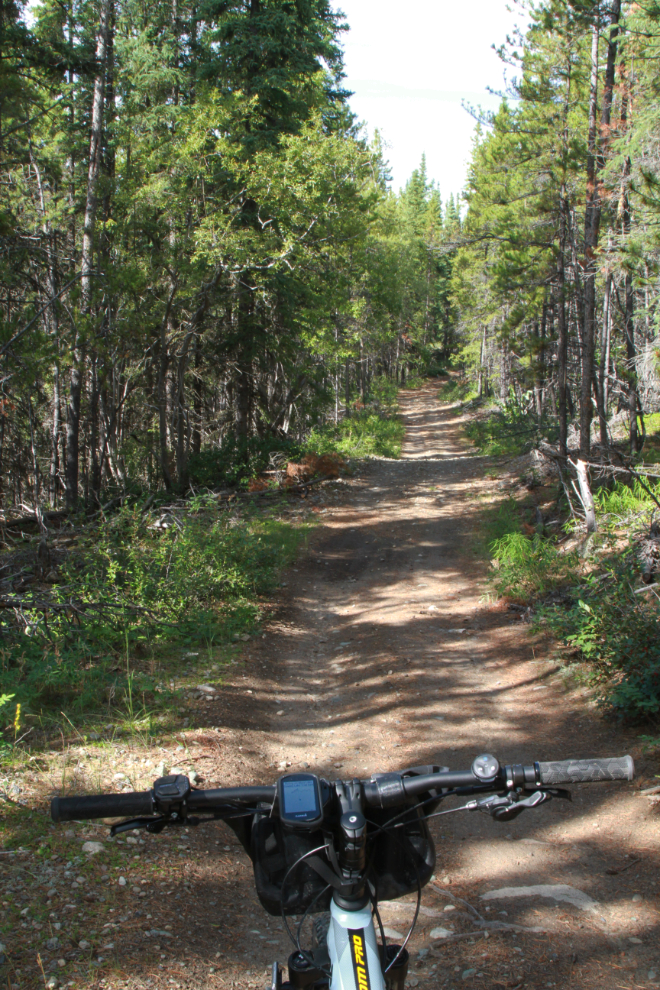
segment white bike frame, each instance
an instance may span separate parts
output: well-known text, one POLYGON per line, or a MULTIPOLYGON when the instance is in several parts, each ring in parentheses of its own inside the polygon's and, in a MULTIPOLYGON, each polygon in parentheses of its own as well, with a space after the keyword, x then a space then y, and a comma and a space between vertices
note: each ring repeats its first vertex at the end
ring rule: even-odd
POLYGON ((385 990, 385 985, 370 905, 358 910, 346 910, 337 906, 333 900, 331 904, 331 917, 327 941, 332 971, 330 990, 385 990))

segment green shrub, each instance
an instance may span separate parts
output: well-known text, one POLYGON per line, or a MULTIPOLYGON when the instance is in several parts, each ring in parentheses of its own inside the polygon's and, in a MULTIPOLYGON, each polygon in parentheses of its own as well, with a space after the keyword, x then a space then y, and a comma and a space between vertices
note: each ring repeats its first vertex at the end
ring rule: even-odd
POLYGON ((31 606, 29 595, 24 595, 23 612, 29 623, 21 632, 5 610, 0 617, 4 646, 0 653, 0 696, 9 691, 33 713, 77 715, 88 714, 119 701, 132 704, 131 695, 165 703, 167 694, 157 687, 170 663, 181 668, 181 650, 207 650, 230 642, 233 634, 246 632, 259 620, 261 597, 272 591, 280 570, 292 561, 306 529, 252 515, 239 519, 227 512, 219 512, 212 500, 197 499, 198 512, 187 511, 167 529, 155 529, 138 507, 124 508, 97 529, 92 540, 73 551, 52 594, 60 610, 47 612, 31 606))
POLYGON ((293 441, 272 436, 260 437, 252 437, 247 440, 239 439, 235 434, 228 434, 219 446, 206 448, 190 457, 188 468, 189 481, 196 487, 208 488, 241 485, 267 468, 272 453, 280 453, 293 460, 300 454, 300 446, 293 441))
POLYGON ((647 515, 655 505, 639 483, 629 486, 619 483, 611 490, 601 489, 594 494, 600 525, 598 539, 600 567, 597 572, 584 573, 585 564, 576 551, 564 552, 553 542, 538 535, 529 538, 520 531, 521 506, 510 498, 484 517, 482 528, 485 536, 491 537, 488 546, 498 565, 491 580, 499 593, 524 601, 534 600, 539 603, 537 625, 571 648, 575 660, 585 665, 587 678, 597 687, 600 703, 621 715, 634 718, 646 718, 660 714, 660 638, 657 633, 660 616, 660 603, 653 593, 635 594, 636 573, 634 545, 631 541, 623 552, 610 550, 610 558, 602 557, 608 545, 608 529, 618 537, 622 523, 628 527, 647 515), (560 603, 542 602, 546 592, 560 586, 565 589, 560 603))
POLYGON ((376 456, 395 458, 400 456, 405 429, 401 420, 394 416, 363 410, 356 414, 341 420, 337 425, 331 424, 311 430, 304 444, 304 450, 320 454, 337 453, 344 457, 357 458, 376 456))
POLYGON ((519 396, 511 389, 508 398, 485 416, 473 419, 465 428, 465 433, 482 454, 497 456, 505 455, 514 456, 524 453, 543 439, 553 442, 558 437, 558 426, 556 422, 545 417, 541 421, 534 410, 532 392, 519 396))
POLYGON ((578 658, 588 663, 590 679, 599 687, 601 702, 622 715, 637 717, 657 716, 660 711, 660 639, 658 635, 658 623, 660 619, 660 604, 653 594, 634 594, 635 571, 630 560, 617 559, 607 574, 587 577, 574 590, 576 602, 568 609, 555 606, 546 607, 541 614, 541 620, 546 627, 575 650, 578 658))
POLYGON ((491 543, 491 552, 498 565, 493 581, 499 592, 517 598, 528 599, 567 581, 575 572, 578 562, 577 555, 560 553, 557 547, 550 541, 537 534, 530 538, 519 532, 510 532, 491 543))
MULTIPOLYGON (((594 498, 599 524, 606 523, 608 528, 622 524, 626 524, 647 512, 652 512, 656 507, 645 488, 636 480, 629 484, 617 482, 611 490, 603 487, 594 492, 594 498)), ((656 496, 660 498, 660 484, 655 482, 651 479, 646 479, 646 485, 656 496)))
POLYGON ((465 378, 451 378, 442 384, 438 392, 438 399, 442 402, 452 402, 467 401, 476 397, 477 393, 473 382, 465 378))

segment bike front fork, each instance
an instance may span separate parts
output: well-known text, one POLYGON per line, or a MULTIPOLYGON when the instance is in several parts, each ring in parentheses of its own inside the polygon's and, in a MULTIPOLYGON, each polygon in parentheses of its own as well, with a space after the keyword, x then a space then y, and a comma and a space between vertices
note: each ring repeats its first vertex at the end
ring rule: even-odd
POLYGON ((289 980, 283 984, 280 967, 276 962, 273 966, 271 990, 355 990, 403 990, 408 969, 409 955, 405 948, 398 956, 394 965, 384 972, 399 952, 400 946, 388 945, 385 951, 377 943, 370 906, 357 910, 346 910, 339 907, 332 901, 331 914, 327 935, 327 944, 322 944, 313 952, 313 963, 298 953, 292 953, 288 960, 289 980))

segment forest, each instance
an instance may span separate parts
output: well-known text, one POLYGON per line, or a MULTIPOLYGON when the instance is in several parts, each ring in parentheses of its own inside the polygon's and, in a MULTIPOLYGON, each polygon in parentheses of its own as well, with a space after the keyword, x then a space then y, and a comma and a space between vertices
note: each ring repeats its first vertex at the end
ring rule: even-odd
MULTIPOLYGON (((96 0, 3 0, 0 9, 0 503, 5 527, 0 688, 32 705, 89 707, 121 658, 130 694, 132 653, 152 656, 147 681, 156 683, 155 643, 229 643, 259 620, 258 596, 267 595, 304 534, 270 517, 216 513, 218 493, 254 494, 288 463, 307 457, 397 456, 403 429, 396 416, 396 390, 441 375, 442 398, 469 399, 484 412, 467 431, 479 449, 493 453, 545 448, 558 465, 567 510, 578 524, 565 475, 574 461, 605 467, 605 481, 637 478, 639 497, 660 504, 639 473, 660 404, 659 288, 660 144, 659 83, 660 4, 604 0, 519 0, 524 27, 498 49, 509 79, 496 113, 468 107, 476 119, 472 155, 463 196, 443 198, 423 159, 401 191, 393 190, 385 145, 377 131, 371 141, 351 111, 344 77, 342 39, 350 26, 330 0, 96 0), (177 505, 186 518, 155 519, 149 514, 160 505, 177 505), (63 519, 78 535, 53 538, 63 519)), ((516 562, 543 559, 543 547, 528 539, 516 562)), ((500 591, 523 594, 520 571, 500 591)), ((660 686, 638 690, 660 706, 660 686)))
POLYGON ((646 415, 655 411, 658 401, 658 165, 658 56, 660 7, 656 3, 586 2, 551 2, 528 6, 529 27, 525 35, 507 39, 499 53, 515 74, 497 113, 479 122, 466 192, 467 216, 453 275, 452 294, 459 330, 456 336, 479 395, 497 394, 539 420, 552 421, 562 457, 576 444, 581 458, 588 460, 593 442, 606 449, 611 443, 610 418, 618 412, 625 420, 631 454, 642 450, 646 415))
POLYGON ((88 711, 131 690, 132 661, 150 698, 165 677, 154 652, 202 643, 209 652, 246 634, 259 616, 258 598, 271 590, 304 534, 275 519, 218 511, 214 491, 245 493, 258 474, 307 453, 396 455, 402 427, 392 414, 397 387, 452 352, 451 261, 461 218, 453 195, 444 205, 422 162, 401 193, 392 193, 380 138, 368 143, 349 109, 343 78, 341 39, 347 25, 327 0, 211 0, 207 3, 47 2, 30 7, 8 0, 0 18, 1 354, 0 496, 5 522, 1 622, 6 642, 0 679, 0 700, 34 711, 88 711), (125 680, 116 688, 119 656, 123 656, 125 680), (158 506, 179 506, 164 522, 158 506))
POLYGON ((342 83, 341 35, 347 26, 326 0, 123 4, 40 3, 29 31, 19 3, 3 4, 0 157, 2 173, 2 417, 0 423, 0 480, 4 507, 100 505, 101 494, 237 482, 267 464, 269 454, 365 405, 375 378, 404 383, 408 370, 439 346, 448 358, 453 338, 449 286, 452 253, 445 248, 459 222, 453 196, 444 210, 437 190, 427 182, 423 163, 400 195, 391 193, 380 141, 367 144, 350 113, 342 83))

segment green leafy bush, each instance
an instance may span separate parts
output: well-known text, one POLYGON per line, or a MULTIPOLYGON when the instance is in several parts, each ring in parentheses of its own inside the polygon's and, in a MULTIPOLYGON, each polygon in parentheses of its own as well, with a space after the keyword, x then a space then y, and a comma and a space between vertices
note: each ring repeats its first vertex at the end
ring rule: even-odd
POLYGON ((565 582, 574 575, 578 562, 577 554, 562 554, 553 543, 537 534, 530 538, 519 532, 510 532, 491 543, 491 552, 498 565, 493 581, 498 591, 513 597, 527 599, 565 582))
MULTIPOLYGON (((621 524, 626 524, 648 513, 652 512, 655 506, 647 491, 636 479, 632 484, 618 482, 610 489, 603 487, 594 492, 594 500, 600 527, 605 525, 607 529, 612 529, 621 524)), ((649 478, 646 482, 648 488, 658 497, 660 496, 660 484, 655 483, 649 478)))
POLYGON ((20 632, 5 613, 0 617, 4 646, 0 653, 0 696, 9 691, 33 713, 90 713, 121 699, 130 704, 132 695, 165 701, 166 694, 156 689, 169 663, 178 652, 177 666, 181 667, 181 651, 228 644, 234 633, 243 633, 258 621, 261 597, 271 592, 280 570, 292 561, 306 529, 254 515, 240 519, 228 512, 219 512, 213 501, 200 499, 200 512, 187 511, 177 520, 171 515, 169 528, 156 528, 137 506, 123 509, 93 532, 95 537, 72 553, 52 594, 61 610, 48 612, 30 607, 29 595, 24 596, 24 612, 30 623, 20 632))
POLYGON ((398 388, 396 383, 382 375, 371 382, 368 406, 340 420, 337 424, 329 423, 311 429, 302 445, 302 452, 322 455, 335 453, 347 458, 362 458, 371 456, 400 457, 405 428, 398 414, 398 388))
MULTIPOLYGON (((585 676, 597 687, 601 703, 625 717, 646 718, 660 714, 660 638, 657 631, 660 618, 660 602, 652 592, 635 594, 637 572, 635 546, 631 538, 622 552, 619 541, 623 526, 628 534, 633 527, 645 528, 655 505, 640 483, 630 485, 618 483, 610 490, 603 487, 594 494, 599 522, 595 557, 581 559, 576 551, 564 552, 551 540, 535 535, 530 538, 520 531, 521 506, 512 499, 506 500, 485 516, 482 527, 485 536, 490 537, 488 548, 497 565, 491 581, 500 594, 537 603, 537 624, 571 649, 574 660, 585 665, 585 676), (561 586, 560 601, 548 601, 548 591, 561 586)), ((660 484, 652 490, 660 494, 660 484)))
POLYGON ((505 455, 514 456, 524 453, 543 439, 553 442, 559 433, 556 422, 545 419, 541 422, 533 409, 531 393, 519 398, 512 390, 509 397, 486 415, 472 420, 465 428, 466 434, 482 454, 497 456, 505 455))
POLYGON ((300 445, 293 441, 273 436, 251 437, 247 440, 240 439, 233 434, 228 434, 219 446, 206 448, 191 456, 188 467, 189 480, 194 486, 211 489, 226 486, 241 485, 267 468, 272 454, 280 453, 291 459, 295 459, 300 453, 300 445))
POLYGON ((452 402, 467 401, 476 397, 477 393, 473 382, 466 378, 451 378, 442 384, 438 392, 438 399, 442 402, 452 402))
POLYGON ((590 680, 599 685, 601 701, 623 715, 637 717, 656 716, 660 711, 660 639, 658 635, 658 623, 660 619, 660 602, 651 594, 634 594, 635 571, 630 560, 617 560, 606 575, 586 577, 575 590, 576 600, 569 609, 551 605, 542 611, 541 620, 554 634, 576 650, 578 657, 588 663, 590 680))
POLYGON ((390 415, 363 410, 356 414, 343 419, 336 425, 332 424, 311 430, 304 445, 306 450, 320 454, 338 453, 344 457, 357 458, 376 456, 396 458, 400 456, 405 429, 401 420, 390 415))

